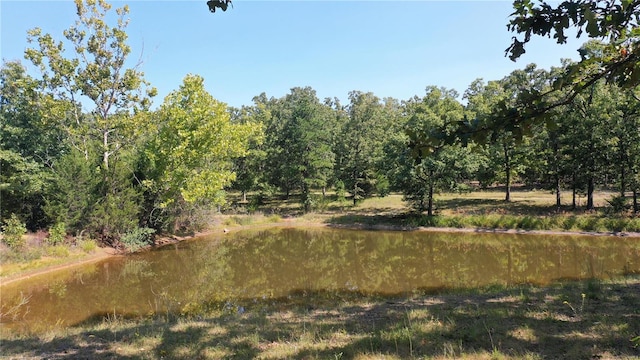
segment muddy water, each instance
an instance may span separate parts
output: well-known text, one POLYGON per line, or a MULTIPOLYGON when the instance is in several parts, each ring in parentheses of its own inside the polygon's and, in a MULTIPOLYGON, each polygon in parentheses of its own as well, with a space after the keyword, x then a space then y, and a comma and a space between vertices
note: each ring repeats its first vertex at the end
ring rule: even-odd
POLYGON ((198 239, 131 256, 114 258, 82 267, 53 273, 9 284, 1 288, 2 331, 39 332, 54 327, 72 326, 87 321, 109 317, 144 316, 154 314, 196 314, 202 310, 221 309, 245 311, 255 304, 301 299, 307 303, 338 296, 378 295, 383 296, 401 296, 408 293, 439 291, 456 288, 474 288, 492 285, 512 285, 525 283, 544 284, 557 280, 616 277, 640 272, 640 240, 609 237, 592 237, 456 233, 357 231, 348 230, 275 228, 267 230, 249 231, 198 239))

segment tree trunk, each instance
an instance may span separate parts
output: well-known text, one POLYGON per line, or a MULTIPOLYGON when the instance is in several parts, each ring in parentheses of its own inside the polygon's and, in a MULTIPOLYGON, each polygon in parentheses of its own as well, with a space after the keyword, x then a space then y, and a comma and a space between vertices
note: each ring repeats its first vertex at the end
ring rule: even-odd
POLYGON ((556 204, 557 208, 560 208, 561 206, 560 182, 558 174, 556 173, 555 177, 555 181, 556 199, 556 204))
POLYGON ((430 182, 429 186, 428 197, 428 216, 433 216, 433 190, 434 190, 433 186, 433 182, 430 182))
POLYGON ((554 158, 555 168, 554 175, 556 195, 556 205, 558 209, 561 207, 561 197, 560 193, 561 189, 560 188, 559 161, 558 156, 559 152, 559 148, 557 140, 558 139, 554 136, 553 146, 554 152, 554 158))
POLYGON ((510 195, 511 175, 510 158, 508 150, 508 146, 505 144, 503 144, 504 154, 505 163, 506 187, 505 201, 510 203, 510 195))
POLYGON ((576 187, 576 179, 575 172, 572 176, 572 210, 576 210, 577 206, 576 199, 577 188, 576 187))
POLYGON ((624 197, 626 192, 625 166, 623 162, 621 162, 620 173, 621 178, 620 179, 620 196, 624 197))
POLYGON ((358 183, 357 178, 357 173, 355 169, 352 174, 354 183, 353 192, 353 205, 356 206, 357 202, 358 183))
POLYGON ((591 210, 594 209, 594 201, 593 197, 594 189, 594 182, 593 177, 590 177, 588 181, 587 194, 587 210, 591 210))
POLYGON ((245 203, 247 202, 246 195, 246 191, 244 190, 242 190, 242 202, 245 203))
POLYGON ((305 183, 303 183, 302 190, 302 197, 304 212, 307 213, 311 210, 310 197, 310 191, 308 185, 305 183))
POLYGON ((353 205, 355 206, 357 203, 357 181, 354 181, 353 194, 353 205))
POLYGON ((103 134, 103 162, 105 170, 109 170, 109 154, 110 156, 108 149, 108 137, 109 133, 110 132, 106 131, 103 134))
POLYGON ((638 202, 638 191, 637 187, 634 187, 633 192, 633 210, 634 214, 637 214, 640 210, 638 202))

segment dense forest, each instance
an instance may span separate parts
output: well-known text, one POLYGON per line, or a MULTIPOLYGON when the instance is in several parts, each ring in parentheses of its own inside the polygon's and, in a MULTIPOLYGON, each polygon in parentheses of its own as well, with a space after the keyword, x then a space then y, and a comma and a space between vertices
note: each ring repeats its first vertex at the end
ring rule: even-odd
MULTIPOLYGON (((586 210, 594 209, 593 195, 597 188, 614 189, 619 195, 608 201, 616 211, 640 212, 640 95, 633 81, 619 81, 618 66, 607 75, 578 78, 590 68, 604 68, 594 60, 611 49, 611 44, 591 39, 579 50, 589 60, 576 63, 567 60, 558 68, 540 69, 533 63, 500 79, 475 81, 462 93, 433 85, 410 99, 380 98, 370 92, 350 91, 347 104, 336 98, 319 99, 312 87, 296 87, 281 98, 258 93, 251 104, 234 109, 213 98, 205 89, 203 77, 190 75, 154 109, 150 101, 157 94, 137 66, 126 67, 130 49, 126 42, 126 6, 117 10, 118 22, 112 27, 102 20, 111 8, 103 2, 78 2, 78 21, 64 32, 64 42, 35 28, 28 35, 27 63, 40 70, 34 77, 20 61, 4 62, 0 71, 0 216, 5 227, 23 225, 30 230, 46 229, 69 234, 86 234, 114 246, 122 242, 144 242, 153 233, 197 229, 211 212, 221 210, 228 200, 225 191, 238 191, 249 210, 270 196, 296 196, 305 212, 317 209, 329 192, 355 204, 361 199, 399 191, 414 209, 432 216, 434 193, 501 185, 509 202, 511 185, 516 183, 555 191, 558 206, 578 207, 577 196, 586 196, 586 210), (560 193, 570 192, 572 203, 561 204, 560 193)), ((516 58, 524 43, 515 42, 510 51, 516 58)), ((618 46, 618 53, 627 59, 631 54, 618 46)))

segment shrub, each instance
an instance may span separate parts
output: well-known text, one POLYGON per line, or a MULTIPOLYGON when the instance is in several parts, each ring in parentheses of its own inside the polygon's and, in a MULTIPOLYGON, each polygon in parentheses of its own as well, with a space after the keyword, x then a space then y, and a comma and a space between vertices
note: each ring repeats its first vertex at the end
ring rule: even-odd
POLYGON ((574 215, 569 217, 567 217, 564 222, 563 220, 562 228, 565 230, 570 230, 575 229, 577 221, 577 217, 574 215))
POLYGON ((336 195, 338 202, 343 203, 341 202, 346 202, 346 191, 344 182, 340 180, 338 180, 335 185, 335 189, 336 195))
POLYGON ((132 231, 125 234, 120 240, 120 241, 124 246, 127 251, 134 252, 152 243, 153 239, 152 235, 156 232, 154 229, 144 227, 144 228, 138 227, 132 231))
POLYGON ((303 204, 305 211, 324 211, 328 208, 329 201, 326 197, 316 194, 308 194, 303 204))
POLYGON ((224 219, 223 224, 224 225, 229 226, 233 226, 238 225, 238 223, 235 216, 231 216, 233 217, 228 217, 224 219))
POLYGON ((252 197, 251 197, 246 207, 246 211, 251 214, 257 212, 260 206, 264 205, 266 198, 263 193, 259 193, 252 197))
POLYGON ((626 231, 636 232, 640 232, 640 218, 636 218, 629 220, 629 221, 626 226, 626 231))
POLYGON ((94 240, 90 239, 82 239, 77 242, 77 246, 81 249, 86 253, 90 253, 96 250, 97 246, 96 242, 94 240))
POLYGON ((609 212, 617 214, 623 213, 630 209, 630 205, 627 202, 627 197, 618 195, 606 200, 607 202, 610 206, 608 209, 609 212))
POLYGON ((4 251, 0 252, 0 263, 11 262, 16 262, 16 263, 33 261, 41 258, 43 254, 43 247, 27 247, 24 249, 16 250, 4 251))
POLYGON ((256 216, 236 216, 234 217, 233 217, 237 224, 242 225, 240 226, 245 226, 253 224, 256 220, 256 216))
POLYGON ((376 177, 375 190, 379 197, 385 197, 389 195, 390 191, 390 184, 389 180, 386 176, 382 175, 379 175, 376 177))
POLYGON ((55 257, 68 257, 70 254, 69 248, 67 246, 61 245, 54 245, 50 246, 47 246, 45 250, 47 255, 55 257))
POLYGON ((17 248, 21 247, 25 244, 25 240, 23 236, 26 234, 26 225, 13 213, 10 218, 6 220, 5 224, 2 228, 3 237, 3 241, 11 248, 17 248))
POLYGON ((61 244, 63 243, 66 235, 66 227, 64 222, 59 222, 54 225, 55 226, 50 227, 49 231, 49 235, 47 239, 47 242, 52 245, 56 245, 61 244))

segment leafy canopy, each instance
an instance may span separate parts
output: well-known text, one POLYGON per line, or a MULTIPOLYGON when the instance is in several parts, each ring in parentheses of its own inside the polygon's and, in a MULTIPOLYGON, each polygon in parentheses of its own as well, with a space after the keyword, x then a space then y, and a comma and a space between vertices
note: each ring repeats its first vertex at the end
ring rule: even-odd
POLYGON ((580 91, 592 80, 604 78, 627 87, 634 87, 640 83, 640 29, 638 25, 640 17, 640 0, 566 0, 554 7, 545 1, 517 0, 513 3, 514 11, 507 27, 510 31, 518 33, 524 37, 514 36, 511 44, 504 52, 513 62, 526 52, 525 46, 531 39, 533 35, 552 37, 560 44, 567 43, 567 29, 577 29, 577 38, 586 33, 589 38, 606 42, 607 46, 599 53, 590 53, 583 48, 579 50, 582 59, 580 63, 570 69, 558 87, 573 85, 580 91), (591 66, 594 62, 600 64, 595 69, 591 66))
POLYGON ((232 124, 226 104, 218 101, 205 90, 203 77, 195 75, 187 75, 179 89, 169 94, 165 99, 157 115, 158 134, 153 142, 149 157, 155 162, 157 173, 154 185, 163 188, 165 195, 165 205, 181 197, 187 202, 208 201, 219 204, 224 203, 222 189, 235 179, 235 174, 232 170, 232 160, 247 154, 249 140, 260 133, 260 126, 254 123, 232 124))

